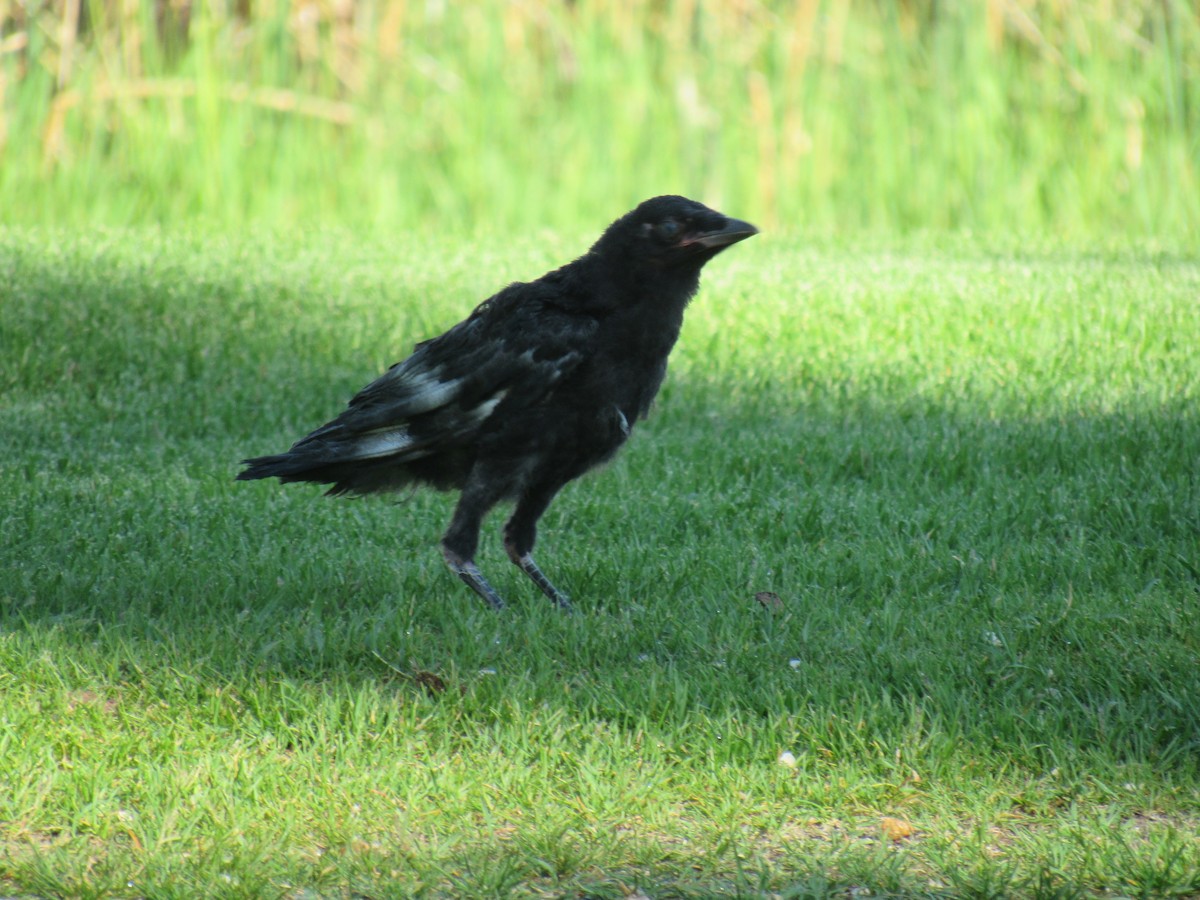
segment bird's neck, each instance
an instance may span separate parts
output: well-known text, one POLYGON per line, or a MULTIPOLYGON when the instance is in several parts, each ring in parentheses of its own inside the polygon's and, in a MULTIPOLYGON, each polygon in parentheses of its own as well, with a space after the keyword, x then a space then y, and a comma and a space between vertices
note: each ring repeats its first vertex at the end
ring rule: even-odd
POLYGON ((588 282, 596 287, 597 297, 601 304, 615 312, 630 306, 630 298, 636 298, 637 315, 650 327, 653 320, 661 318, 663 323, 674 321, 677 329, 687 305, 698 289, 700 273, 698 268, 684 267, 668 267, 649 264, 631 265, 620 261, 612 262, 590 254, 585 259, 589 264, 588 282))

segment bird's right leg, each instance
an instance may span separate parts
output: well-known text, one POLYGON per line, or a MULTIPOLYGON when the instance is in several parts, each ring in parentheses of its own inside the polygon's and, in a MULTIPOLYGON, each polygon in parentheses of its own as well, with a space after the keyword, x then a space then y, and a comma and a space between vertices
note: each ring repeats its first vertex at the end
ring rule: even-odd
POLYGON ((487 480, 473 473, 463 490, 453 516, 451 523, 442 540, 442 550, 444 558, 450 570, 494 609, 503 609, 505 605, 501 597, 485 578, 473 561, 477 549, 480 529, 484 516, 500 498, 501 494, 495 483, 488 485, 487 480))
POLYGON ((573 608, 568 597, 551 582, 534 561, 531 554, 536 538, 536 523, 545 511, 558 489, 558 485, 542 485, 526 491, 519 499, 513 514, 504 527, 504 546, 510 558, 559 609, 570 612, 573 608))

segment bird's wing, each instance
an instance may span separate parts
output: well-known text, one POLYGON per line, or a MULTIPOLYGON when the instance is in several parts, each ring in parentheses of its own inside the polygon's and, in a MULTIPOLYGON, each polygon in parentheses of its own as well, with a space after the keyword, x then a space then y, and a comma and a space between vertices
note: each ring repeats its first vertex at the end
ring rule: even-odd
POLYGON ((470 438, 507 396, 523 404, 532 404, 577 365, 598 325, 596 318, 571 312, 535 284, 515 284, 486 301, 471 316, 441 336, 418 344, 411 355, 357 393, 341 416, 299 441, 295 447, 338 444, 341 459, 368 459, 388 456, 413 459, 470 438))

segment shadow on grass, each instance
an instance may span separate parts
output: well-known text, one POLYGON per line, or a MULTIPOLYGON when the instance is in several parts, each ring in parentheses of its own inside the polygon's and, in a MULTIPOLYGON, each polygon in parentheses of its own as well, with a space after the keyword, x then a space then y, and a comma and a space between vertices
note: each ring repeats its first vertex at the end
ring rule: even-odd
MULTIPOLYGON (((275 451, 330 416, 372 374, 362 362, 398 342, 368 329, 414 303, 373 256, 319 258, 301 271, 320 275, 301 289, 289 264, 249 267, 226 245, 216 264, 195 245, 137 247, 102 242, 68 249, 65 261, 9 248, 15 274, 6 348, 21 361, 4 369, 15 400, 0 413, 13 444, 2 466, 13 491, 5 504, 5 628, 106 640, 148 664, 164 643, 179 660, 198 659, 222 672, 270 670, 288 678, 392 677, 383 660, 401 669, 409 691, 422 692, 408 670, 432 671, 491 697, 494 682, 475 673, 503 669, 543 701, 628 722, 702 714, 779 718, 816 705, 896 703, 899 724, 916 705, 972 737, 1022 733, 1028 748, 1051 720, 1122 755, 1181 763, 1198 747, 1200 708, 1190 681, 1197 651, 1200 513, 1196 468, 1200 415, 1185 401, 1115 410, 1008 416, 962 396, 947 402, 893 378, 873 388, 868 372, 851 384, 833 375, 806 383, 671 379, 657 410, 614 464, 567 489, 543 523, 542 563, 578 598, 581 616, 562 621, 506 563, 494 540, 501 514, 491 519, 481 561, 513 603, 511 612, 493 617, 443 569, 435 547, 454 498, 420 492, 401 500, 323 501, 311 486, 234 485, 239 457, 275 451), (588 686, 567 695, 562 682, 588 686)), ((402 346, 428 334, 409 320, 402 346)), ((452 322, 462 310, 425 313, 452 322)))
MULTIPOLYGON (((648 716, 786 716, 820 701, 917 704, 977 736, 996 733, 992 713, 1012 718, 1003 733, 1077 715, 1080 739, 1100 741, 1115 753, 1194 765, 1200 710, 1191 682, 1197 646, 1200 516, 1192 449, 1200 445, 1200 422, 1185 409, 1009 422, 923 404, 880 404, 870 397, 817 398, 784 413, 777 397, 767 419, 724 404, 721 390, 674 383, 669 414, 643 425, 618 462, 570 487, 545 519, 541 559, 579 600, 580 616, 564 620, 504 559, 495 539, 504 511, 489 520, 481 562, 512 603, 509 612, 494 616, 442 568, 436 546, 454 497, 422 492, 394 500, 324 500, 316 487, 233 484, 237 456, 285 447, 292 434, 194 437, 186 414, 148 424, 143 410, 115 405, 87 427, 96 410, 74 401, 59 409, 58 421, 31 415, 4 467, 18 489, 6 503, 5 629, 58 629, 90 644, 99 639, 149 665, 165 643, 178 662, 193 658, 224 672, 270 669, 285 678, 390 677, 384 661, 399 668, 419 694, 413 671, 429 671, 492 695, 477 672, 503 669, 537 697, 588 714, 637 722, 648 716), (589 686, 565 696, 561 683, 589 686)), ((295 394, 318 392, 325 378, 310 368, 293 379, 295 394)), ((244 370, 225 373, 233 383, 254 377, 244 370)), ((188 408, 184 390, 171 403, 188 408)))

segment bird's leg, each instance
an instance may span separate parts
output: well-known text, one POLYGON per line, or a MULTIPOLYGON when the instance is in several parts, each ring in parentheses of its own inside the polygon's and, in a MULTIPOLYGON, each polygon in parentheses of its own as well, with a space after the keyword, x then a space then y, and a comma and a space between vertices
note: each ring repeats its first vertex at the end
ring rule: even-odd
POLYGON ((532 559, 531 551, 536 539, 536 523, 549 504, 557 489, 531 490, 521 496, 513 513, 504 528, 504 546, 509 557, 559 609, 570 611, 572 607, 568 597, 553 585, 532 559))
POLYGON ((482 574, 473 560, 478 544, 479 533, 483 517, 500 497, 494 485, 489 487, 485 478, 472 476, 465 486, 455 510, 451 523, 442 540, 442 551, 448 568, 493 608, 499 610, 505 607, 503 600, 482 574))
POLYGON ((570 599, 554 586, 540 569, 528 553, 520 556, 513 556, 510 552, 510 556, 519 567, 559 609, 570 613, 573 609, 570 599))
POLYGON ((503 609, 505 605, 503 600, 482 574, 474 562, 470 560, 464 560, 451 550, 443 543, 442 552, 448 566, 458 577, 480 596, 494 609, 503 609))

